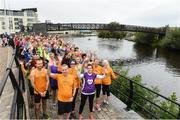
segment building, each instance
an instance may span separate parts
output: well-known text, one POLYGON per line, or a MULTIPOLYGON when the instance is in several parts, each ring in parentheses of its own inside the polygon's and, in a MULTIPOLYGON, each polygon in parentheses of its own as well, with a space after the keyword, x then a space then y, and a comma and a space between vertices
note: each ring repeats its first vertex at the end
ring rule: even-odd
POLYGON ((8 33, 14 33, 19 32, 19 31, 24 29, 26 31, 30 31, 32 29, 33 23, 38 23, 38 21, 37 8, 26 8, 28 9, 16 10, 8 10, 0 9, 0 34, 3 33, 7 32, 8 33))

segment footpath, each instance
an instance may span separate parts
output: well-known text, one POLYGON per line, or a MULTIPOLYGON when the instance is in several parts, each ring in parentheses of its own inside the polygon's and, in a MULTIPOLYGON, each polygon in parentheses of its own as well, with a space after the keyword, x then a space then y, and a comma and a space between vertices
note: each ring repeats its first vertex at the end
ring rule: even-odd
MULTIPOLYGON (((12 84, 9 78, 8 79, 5 86, 2 94, 0 98, 0 119, 9 119, 10 115, 11 107, 13 99, 14 91, 12 85, 12 84)), ((5 73, 7 66, 9 63, 11 59, 13 50, 11 47, 0 47, 0 85, 1 83, 1 82, 5 73)), ((15 65, 13 65, 13 68, 15 68, 15 65)))

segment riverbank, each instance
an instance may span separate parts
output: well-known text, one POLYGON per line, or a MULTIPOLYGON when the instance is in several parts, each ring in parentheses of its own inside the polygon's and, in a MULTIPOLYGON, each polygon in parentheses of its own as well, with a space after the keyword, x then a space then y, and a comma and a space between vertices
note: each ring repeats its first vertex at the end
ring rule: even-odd
POLYGON ((156 86, 160 89, 160 93, 165 96, 170 96, 173 92, 177 92, 178 101, 180 101, 180 63, 180 59, 179 52, 170 51, 165 49, 157 49, 150 46, 142 45, 137 45, 133 42, 125 40, 111 40, 101 39, 96 36, 90 37, 91 40, 87 40, 90 38, 88 37, 66 37, 65 39, 69 41, 71 41, 80 48, 85 51, 91 50, 95 52, 99 57, 101 59, 117 60, 121 60, 125 61, 126 65, 125 64, 125 69, 129 69, 129 75, 132 76, 139 74, 142 75, 143 83, 147 85, 147 87, 156 86))
POLYGON ((164 35, 160 35, 151 33, 143 33, 139 32, 135 34, 135 42, 138 44, 143 44, 152 46, 159 47, 171 50, 176 50, 180 51, 180 28, 176 27, 175 28, 167 27, 166 29, 166 33, 164 37, 164 35))

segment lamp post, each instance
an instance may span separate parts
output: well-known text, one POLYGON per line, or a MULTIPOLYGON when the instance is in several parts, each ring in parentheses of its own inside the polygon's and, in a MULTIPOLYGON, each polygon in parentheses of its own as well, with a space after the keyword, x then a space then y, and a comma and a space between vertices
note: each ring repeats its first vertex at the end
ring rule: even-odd
POLYGON ((7 28, 6 25, 7 27, 6 23, 7 25, 6 16, 6 0, 4 0, 4 24, 5 22, 4 26, 5 24, 4 28, 4 32, 7 32, 7 28))
POLYGON ((7 13, 6 4, 6 0, 4 0, 4 21, 5 25, 4 28, 4 32, 7 33, 9 32, 9 23, 7 22, 9 22, 7 18, 7 13))
POLYGON ((5 0, 4 1, 4 22, 5 24, 4 29, 6 33, 6 4, 5 0))

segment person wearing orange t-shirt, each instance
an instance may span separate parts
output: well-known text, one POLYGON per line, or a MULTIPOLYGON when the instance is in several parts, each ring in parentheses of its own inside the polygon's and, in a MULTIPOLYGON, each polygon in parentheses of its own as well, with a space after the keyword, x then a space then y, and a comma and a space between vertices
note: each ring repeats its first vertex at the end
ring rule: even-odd
POLYGON ((80 86, 80 80, 77 73, 76 63, 73 59, 70 63, 69 74, 73 75, 75 78, 75 80, 76 84, 75 82, 76 86, 76 90, 75 95, 73 99, 72 106, 71 118, 72 118, 76 119, 75 110, 74 112, 75 108, 75 104, 76 98, 77 97, 80 86))
POLYGON ((116 79, 116 77, 112 69, 109 65, 109 64, 108 60, 104 60, 103 63, 103 68, 106 73, 107 73, 106 77, 102 79, 102 88, 104 100, 103 103, 108 104, 110 103, 107 101, 109 101, 110 91, 110 87, 112 80, 112 79, 116 79))
MULTIPOLYGON (((75 94, 76 90, 75 78, 74 75, 69 74, 68 70, 68 66, 64 64, 61 66, 61 70, 62 74, 57 74, 49 73, 50 77, 51 77, 56 80, 57 80, 58 84, 58 96, 57 94, 58 102, 58 115, 59 119, 63 119, 63 116, 66 112, 66 119, 69 119, 70 113, 72 109, 72 104, 73 98, 75 94)), ((50 72, 50 70, 47 71, 50 72)))
POLYGON ((48 93, 49 81, 49 77, 47 71, 48 70, 43 67, 43 60, 41 59, 37 59, 36 62, 36 68, 31 71, 30 76, 31 82, 34 89, 34 97, 35 107, 35 111, 36 119, 39 119, 40 109, 41 103, 40 103, 42 100, 43 116, 43 117, 47 119, 48 117, 46 110, 46 100, 48 97, 48 93))
MULTIPOLYGON (((101 110, 99 100, 101 90, 102 86, 102 80, 97 78, 95 80, 96 96, 96 108, 99 112, 101 110)), ((103 69, 99 64, 99 59, 97 58, 96 57, 94 61, 93 72, 96 74, 103 75, 103 71, 104 73, 103 69)))

